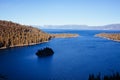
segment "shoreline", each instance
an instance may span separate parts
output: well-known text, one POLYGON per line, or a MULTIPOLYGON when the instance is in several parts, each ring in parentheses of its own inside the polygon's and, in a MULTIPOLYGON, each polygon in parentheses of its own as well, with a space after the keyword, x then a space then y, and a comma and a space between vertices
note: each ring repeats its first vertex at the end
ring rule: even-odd
POLYGON ((30 46, 33 45, 45 43, 50 41, 45 41, 43 42, 36 43, 24 44, 18 45, 7 47, 9 48, 5 47, 1 47, 0 50, 11 48, 18 47, 30 46))
POLYGON ((115 40, 107 37, 96 35, 94 36, 96 37, 103 38, 109 40, 117 42, 120 42, 120 40, 115 40))
MULTIPOLYGON (((69 38, 78 37, 80 35, 78 34, 50 34, 52 38, 50 39, 57 38, 69 38)), ((7 48, 8 47, 1 47, 0 50, 11 48, 18 47, 29 46, 39 44, 45 43, 50 41, 42 41, 44 42, 34 43, 26 44, 22 44, 11 46, 7 48)))

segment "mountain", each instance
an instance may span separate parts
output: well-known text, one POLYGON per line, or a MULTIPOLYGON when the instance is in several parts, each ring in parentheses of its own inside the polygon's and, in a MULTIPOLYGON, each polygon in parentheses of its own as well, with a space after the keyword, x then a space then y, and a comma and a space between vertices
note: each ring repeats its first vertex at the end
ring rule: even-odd
POLYGON ((110 25, 106 25, 102 27, 103 29, 108 30, 120 30, 120 24, 108 24, 110 25))
POLYGON ((50 25, 38 26, 36 27, 43 29, 72 29, 85 30, 120 30, 120 24, 108 24, 110 25, 99 26, 95 26, 81 25, 50 25))
POLYGON ((51 35, 47 33, 46 33, 41 30, 37 28, 35 28, 31 26, 23 25, 9 21, 6 21, 0 20, 0 48, 5 48, 19 46, 30 45, 39 43, 47 41, 51 38, 51 35))

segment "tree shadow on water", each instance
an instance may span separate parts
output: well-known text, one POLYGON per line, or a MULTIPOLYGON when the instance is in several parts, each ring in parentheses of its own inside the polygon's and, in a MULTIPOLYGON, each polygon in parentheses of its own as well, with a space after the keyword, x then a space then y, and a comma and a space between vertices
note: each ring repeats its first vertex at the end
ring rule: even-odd
POLYGON ((100 72, 98 75, 90 74, 88 80, 120 80, 120 73, 116 72, 116 73, 111 74, 113 75, 104 75, 102 78, 100 72))
POLYGON ((0 80, 8 80, 8 79, 6 75, 0 74, 0 80))

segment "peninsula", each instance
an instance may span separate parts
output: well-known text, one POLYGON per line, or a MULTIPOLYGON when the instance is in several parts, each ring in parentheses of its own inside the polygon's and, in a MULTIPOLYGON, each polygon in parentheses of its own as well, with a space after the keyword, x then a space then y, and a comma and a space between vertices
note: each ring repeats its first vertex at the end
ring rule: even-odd
POLYGON ((54 38, 69 38, 74 37, 78 37, 80 35, 76 34, 67 33, 64 33, 60 34, 52 34, 50 35, 54 38))
POLYGON ((120 42, 120 33, 101 33, 94 35, 98 37, 106 38, 111 40, 120 42))
POLYGON ((41 30, 37 28, 31 26, 23 25, 9 21, 0 20, 0 49, 3 49, 11 47, 22 46, 32 45, 41 43, 46 42, 53 38, 59 38, 57 37, 61 38, 72 37, 76 37, 79 35, 75 34, 49 34, 45 32, 44 32, 41 30))

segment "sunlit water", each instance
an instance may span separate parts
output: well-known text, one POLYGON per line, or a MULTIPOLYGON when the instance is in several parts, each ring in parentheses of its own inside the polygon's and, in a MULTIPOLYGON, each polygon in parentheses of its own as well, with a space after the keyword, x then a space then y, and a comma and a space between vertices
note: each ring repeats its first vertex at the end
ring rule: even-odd
POLYGON ((102 75, 107 74, 111 74, 115 72, 120 72, 120 43, 105 39, 96 37, 94 37, 95 34, 103 32, 120 32, 118 31, 88 31, 82 30, 84 31, 76 30, 43 30, 50 33, 77 33, 81 35, 81 36, 74 38, 59 38, 53 39, 46 43, 30 46, 21 47, 13 48, 2 50, 0 50, 0 74, 5 76, 9 80, 88 80, 88 78, 89 74, 94 73, 92 74, 97 74, 100 72, 102 75), (53 56, 48 57, 44 58, 40 58, 35 55, 38 49, 44 48, 45 47, 49 47, 53 49, 55 53, 54 54, 53 56))

